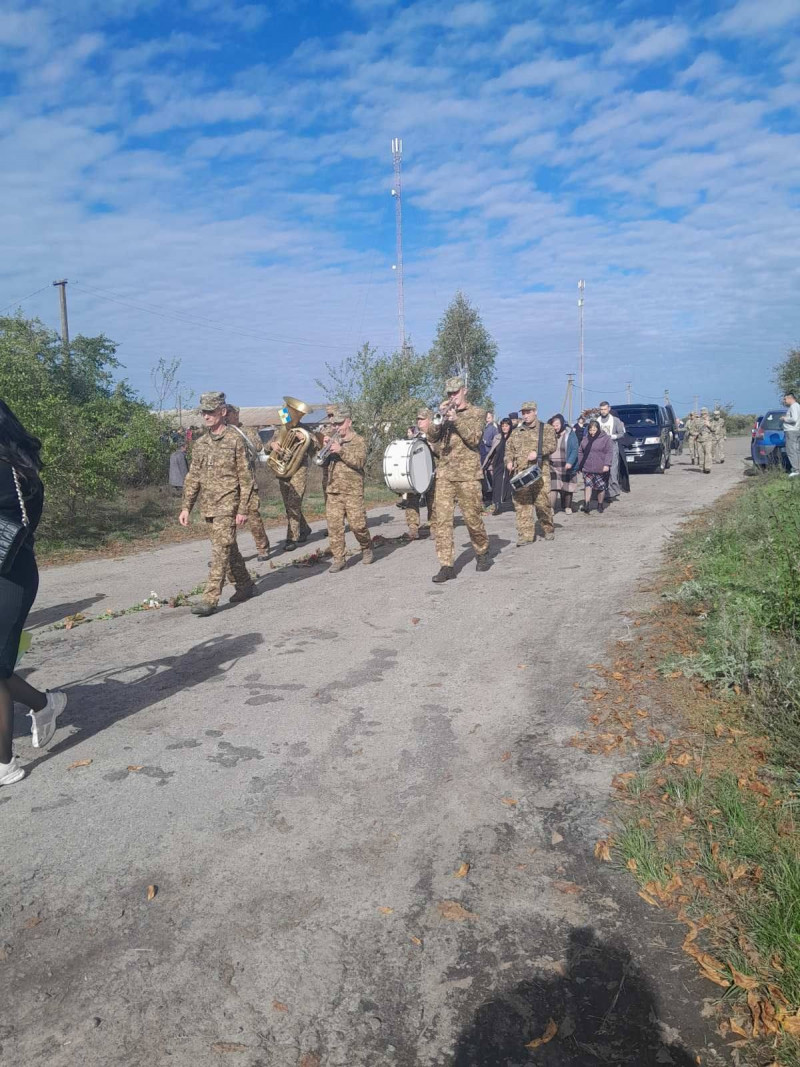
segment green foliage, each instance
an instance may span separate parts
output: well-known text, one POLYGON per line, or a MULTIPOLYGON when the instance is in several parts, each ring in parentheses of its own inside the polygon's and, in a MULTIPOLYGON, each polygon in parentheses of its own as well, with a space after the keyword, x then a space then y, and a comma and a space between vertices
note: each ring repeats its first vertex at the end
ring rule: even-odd
POLYGON ((475 403, 488 408, 492 407, 490 391, 495 378, 495 366, 498 353, 497 345, 484 326, 478 311, 459 289, 438 325, 436 337, 430 351, 431 369, 438 396, 443 396, 443 387, 447 378, 457 375, 464 377, 467 381, 470 399, 475 403))
POLYGON ((357 430, 366 437, 368 464, 383 453, 386 443, 395 438, 406 436, 407 427, 415 425, 418 404, 429 402, 433 389, 430 363, 426 356, 419 355, 408 345, 404 351, 380 355, 374 347, 364 344, 354 356, 347 357, 337 366, 326 365, 328 381, 316 381, 328 400, 350 411, 357 430))
POLYGON ((788 391, 800 396, 800 348, 796 347, 788 350, 785 359, 773 367, 773 380, 777 386, 780 400, 788 391))
POLYGON ((115 373, 120 365, 115 356, 116 345, 106 337, 76 337, 71 344, 68 363, 58 336, 38 321, 16 317, 0 317, 0 393, 29 431, 43 440, 44 479, 47 491, 47 523, 74 525, 82 505, 96 499, 114 497, 122 487, 145 484, 164 475, 167 448, 159 439, 163 427, 125 381, 115 381, 115 373))

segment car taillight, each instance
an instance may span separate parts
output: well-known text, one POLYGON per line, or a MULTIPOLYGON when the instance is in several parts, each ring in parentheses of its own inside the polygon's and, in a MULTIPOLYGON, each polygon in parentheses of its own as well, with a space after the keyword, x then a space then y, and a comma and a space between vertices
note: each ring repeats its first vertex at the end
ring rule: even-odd
POLYGON ((763 430, 759 430, 755 435, 756 439, 763 439, 764 435, 764 431, 763 430))

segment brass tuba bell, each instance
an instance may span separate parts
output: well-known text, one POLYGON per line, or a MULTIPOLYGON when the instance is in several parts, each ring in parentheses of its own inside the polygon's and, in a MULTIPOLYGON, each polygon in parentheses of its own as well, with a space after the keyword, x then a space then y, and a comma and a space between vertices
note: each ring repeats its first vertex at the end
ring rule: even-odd
POLYGON ((312 434, 299 424, 301 419, 313 410, 310 406, 294 397, 284 396, 285 407, 289 414, 289 422, 284 422, 276 434, 278 449, 269 449, 266 461, 277 477, 285 479, 291 478, 301 465, 313 442, 312 434))

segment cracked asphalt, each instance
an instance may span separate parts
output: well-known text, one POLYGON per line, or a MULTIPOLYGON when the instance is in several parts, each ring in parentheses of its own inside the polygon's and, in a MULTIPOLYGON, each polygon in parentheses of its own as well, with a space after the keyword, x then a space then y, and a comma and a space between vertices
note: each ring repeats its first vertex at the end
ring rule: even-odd
MULTIPOLYGON (((593 860, 613 774, 628 765, 620 758, 588 755, 566 743, 585 726, 584 688, 597 681, 586 665, 604 658, 651 596, 646 590, 666 538, 691 511, 708 504, 740 480, 747 440, 731 439, 728 462, 704 478, 680 458, 665 476, 635 475, 632 493, 601 516, 557 516, 556 540, 516 549, 512 514, 487 519, 495 559, 490 573, 477 575, 463 525, 457 528, 459 580, 440 587, 429 582, 437 567, 431 540, 402 545, 403 513, 392 507, 370 512, 370 526, 387 539, 371 568, 354 559, 339 576, 317 566, 250 564, 260 576, 258 598, 203 620, 169 607, 58 630, 52 624, 77 611, 93 616, 193 588, 204 576, 209 546, 197 541, 124 558, 46 569, 30 622, 35 642, 23 665, 36 686, 67 689, 70 702, 48 751, 30 748, 28 719, 18 716, 16 745, 29 777, 0 791, 0 997, 0 1050, 4 1061, 52 1067, 227 1064, 245 1067, 411 1067, 546 1064, 727 1064, 702 1009, 715 992, 682 961, 681 932, 637 898, 631 880, 593 860), (546 1033, 551 1017, 559 1031, 551 1041, 525 1048, 546 1033)), ((325 543, 317 523, 312 548, 325 543)))

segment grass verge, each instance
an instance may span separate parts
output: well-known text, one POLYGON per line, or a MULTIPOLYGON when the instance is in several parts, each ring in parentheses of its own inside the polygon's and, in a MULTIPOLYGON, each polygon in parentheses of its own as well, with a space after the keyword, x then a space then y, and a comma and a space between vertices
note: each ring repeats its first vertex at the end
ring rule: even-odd
POLYGON ((685 527, 672 543, 658 606, 651 618, 637 621, 638 632, 610 671, 596 666, 607 684, 592 691, 594 731, 573 741, 593 753, 623 750, 635 752, 638 768, 615 777, 619 830, 596 845, 597 858, 625 866, 639 882, 639 894, 651 906, 672 910, 687 927, 683 948, 720 992, 719 1032, 739 1051, 739 1063, 800 1066, 800 640, 800 488, 778 474, 745 484, 685 527))

